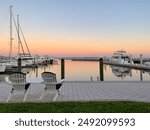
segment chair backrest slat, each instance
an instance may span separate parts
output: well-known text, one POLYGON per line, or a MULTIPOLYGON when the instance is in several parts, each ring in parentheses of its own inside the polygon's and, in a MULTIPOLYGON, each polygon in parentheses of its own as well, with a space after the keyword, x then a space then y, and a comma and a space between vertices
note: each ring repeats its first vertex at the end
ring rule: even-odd
POLYGON ((21 72, 15 72, 11 74, 10 73, 9 79, 11 82, 12 83, 17 83, 15 84, 19 83, 17 84, 21 83, 25 83, 26 81, 26 74, 25 74, 21 72))
POLYGON ((49 83, 52 82, 56 82, 56 74, 55 74, 51 72, 44 72, 41 74, 44 81, 45 82, 49 83))

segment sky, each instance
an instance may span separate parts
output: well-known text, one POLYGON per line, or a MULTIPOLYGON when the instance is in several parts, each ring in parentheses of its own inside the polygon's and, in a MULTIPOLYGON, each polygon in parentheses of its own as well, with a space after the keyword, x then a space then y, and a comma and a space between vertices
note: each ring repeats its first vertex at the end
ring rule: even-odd
MULTIPOLYGON (((0 55, 8 55, 9 51, 9 6, 13 4, 13 12, 15 19, 18 13, 20 17, 20 23, 22 30, 24 34, 30 50, 32 54, 46 54, 54 56, 111 56, 115 51, 123 49, 129 53, 134 55, 138 55, 142 54, 150 57, 150 0, 0 0, 0 55)), ((17 51, 17 33, 14 27, 13 30, 13 56, 17 51)))

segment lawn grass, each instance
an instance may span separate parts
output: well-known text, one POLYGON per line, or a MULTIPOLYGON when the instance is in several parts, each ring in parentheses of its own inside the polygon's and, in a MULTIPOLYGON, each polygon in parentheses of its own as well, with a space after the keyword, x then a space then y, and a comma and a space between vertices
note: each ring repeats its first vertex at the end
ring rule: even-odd
POLYGON ((3 113, 149 113, 150 111, 150 103, 132 102, 128 102, 122 101, 124 102, 116 101, 107 101, 103 102, 99 101, 94 101, 92 102, 60 102, 42 103, 0 103, 0 112, 3 113))

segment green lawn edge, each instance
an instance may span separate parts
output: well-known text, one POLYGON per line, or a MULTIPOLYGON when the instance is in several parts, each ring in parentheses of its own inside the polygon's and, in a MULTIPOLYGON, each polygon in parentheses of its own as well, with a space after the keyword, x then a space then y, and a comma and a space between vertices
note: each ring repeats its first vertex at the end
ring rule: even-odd
POLYGON ((41 103, 0 103, 0 113, 150 113, 150 103, 138 102, 117 101, 90 101, 88 102, 59 102, 41 103))

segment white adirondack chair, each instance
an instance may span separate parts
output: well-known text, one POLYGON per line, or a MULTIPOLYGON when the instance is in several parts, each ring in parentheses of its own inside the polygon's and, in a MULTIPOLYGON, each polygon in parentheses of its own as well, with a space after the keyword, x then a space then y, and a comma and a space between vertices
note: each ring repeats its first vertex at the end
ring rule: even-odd
POLYGON ((30 84, 28 83, 26 83, 26 74, 25 74, 21 72, 15 72, 11 74, 10 73, 9 80, 11 81, 12 89, 9 96, 8 97, 7 102, 9 102, 11 98, 14 98, 14 100, 19 101, 17 100, 21 101, 18 99, 22 99, 23 102, 26 101, 27 96, 28 92, 28 89, 30 84))
POLYGON ((58 96, 60 93, 60 91, 59 90, 64 80, 57 82, 56 78, 56 74, 55 74, 51 72, 44 72, 41 74, 44 81, 43 83, 45 84, 45 88, 43 93, 39 99, 40 100, 45 96, 48 94, 50 94, 53 95, 51 94, 56 95, 58 91, 58 96))

